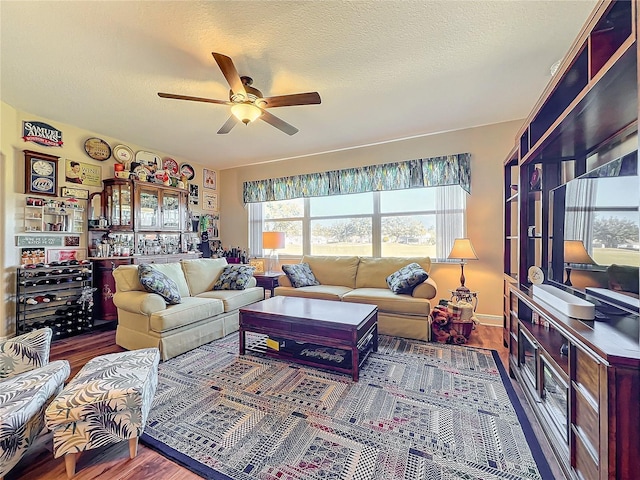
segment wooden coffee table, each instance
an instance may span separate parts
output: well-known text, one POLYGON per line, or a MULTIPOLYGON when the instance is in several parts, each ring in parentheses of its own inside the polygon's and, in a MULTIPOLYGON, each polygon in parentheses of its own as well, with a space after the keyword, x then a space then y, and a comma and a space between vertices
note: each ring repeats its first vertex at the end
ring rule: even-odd
POLYGON ((283 296, 277 296, 240 308, 239 335, 239 355, 245 355, 245 332, 252 332, 328 347, 351 350, 351 367, 343 367, 318 363, 311 360, 292 358, 287 359, 300 363, 345 373, 351 373, 354 381, 358 382, 359 368, 370 352, 378 350, 377 315, 377 305, 364 304, 283 296), (364 349, 370 342, 372 347, 364 349))

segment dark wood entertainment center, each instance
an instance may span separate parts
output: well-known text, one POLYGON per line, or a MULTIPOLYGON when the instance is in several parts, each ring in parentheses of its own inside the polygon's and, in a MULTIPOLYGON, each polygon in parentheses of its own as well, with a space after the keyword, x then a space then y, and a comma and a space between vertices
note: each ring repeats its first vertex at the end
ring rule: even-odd
POLYGON ((637 150, 638 82, 637 1, 620 1, 599 2, 517 136, 515 145, 504 164, 504 344, 509 347, 510 373, 520 384, 568 479, 636 479, 640 474, 640 332, 638 310, 613 305, 589 295, 581 288, 562 286, 561 278, 563 239, 554 234, 549 191, 597 167, 598 158, 622 148, 637 150), (540 267, 550 284, 596 304, 596 320, 586 321, 568 317, 533 296, 528 271, 531 266, 540 267))

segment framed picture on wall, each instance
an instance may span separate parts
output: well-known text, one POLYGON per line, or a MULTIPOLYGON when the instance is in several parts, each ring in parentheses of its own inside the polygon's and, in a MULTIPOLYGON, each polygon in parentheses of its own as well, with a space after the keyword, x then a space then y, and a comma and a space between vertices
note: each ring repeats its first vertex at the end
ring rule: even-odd
POLYGON ((249 259, 249 265, 255 267, 254 274, 264 274, 265 272, 265 259, 263 258, 255 258, 253 259, 249 259))
POLYGON ((80 184, 88 186, 102 186, 102 177, 101 166, 89 164, 67 159, 65 166, 65 180, 67 183, 80 184))
POLYGON ((204 188, 215 190, 217 189, 217 172, 214 170, 210 170, 205 168, 203 172, 203 176, 204 188))
POLYGON ((86 249, 79 248, 73 249, 58 249, 48 248, 46 251, 46 259, 47 263, 56 261, 83 260, 87 258, 87 253, 86 249))
POLYGON ((57 196, 58 157, 31 151, 25 151, 25 194, 32 194, 52 196, 57 196))
POLYGON ((189 183, 189 204, 191 205, 195 205, 195 206, 199 205, 199 187, 197 184, 189 183))
POLYGON ((217 193, 213 193, 203 192, 203 208, 207 210, 212 210, 217 211, 218 209, 218 197, 217 193))

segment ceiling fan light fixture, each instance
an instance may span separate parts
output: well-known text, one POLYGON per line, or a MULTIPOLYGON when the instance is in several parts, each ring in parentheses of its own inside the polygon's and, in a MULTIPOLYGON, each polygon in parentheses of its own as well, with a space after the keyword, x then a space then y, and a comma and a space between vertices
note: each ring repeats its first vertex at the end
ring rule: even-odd
POLYGON ((232 114, 239 120, 246 125, 249 123, 254 121, 260 117, 262 113, 261 109, 251 103, 235 103, 231 108, 232 114))

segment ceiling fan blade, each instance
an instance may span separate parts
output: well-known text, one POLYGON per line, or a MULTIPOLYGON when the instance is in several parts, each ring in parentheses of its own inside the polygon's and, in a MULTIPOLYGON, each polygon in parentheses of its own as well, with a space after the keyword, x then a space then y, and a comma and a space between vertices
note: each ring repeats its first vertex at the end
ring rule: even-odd
POLYGON ((173 99, 194 101, 210 103, 228 105, 232 102, 226 101, 206 98, 200 97, 196 97, 181 95, 158 92, 158 96, 162 98, 166 98, 173 99))
POLYGON ((231 115, 221 128, 218 130, 217 134, 225 134, 229 133, 234 126, 235 126, 238 121, 236 117, 233 115, 231 115))
POLYGON ((320 104, 321 100, 320 95, 316 92, 309 92, 305 93, 293 94, 278 96, 268 97, 261 99, 267 102, 265 108, 269 108, 287 106, 305 105, 316 104, 320 104))
POLYGON ((262 114, 259 118, 289 135, 293 135, 299 131, 299 130, 281 119, 264 110, 262 114))
POLYGON ((247 95, 239 74, 238 73, 231 58, 220 53, 212 52, 212 54, 228 83, 231 89, 234 94, 242 94, 246 99, 247 95))

